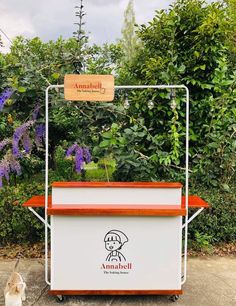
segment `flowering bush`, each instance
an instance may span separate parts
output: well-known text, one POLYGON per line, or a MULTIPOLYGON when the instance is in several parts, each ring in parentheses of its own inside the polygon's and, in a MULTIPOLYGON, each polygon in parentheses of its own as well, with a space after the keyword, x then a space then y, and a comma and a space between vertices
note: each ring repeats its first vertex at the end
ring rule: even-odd
POLYGON ((75 169, 77 173, 81 173, 81 172, 84 168, 84 164, 86 163, 90 163, 91 161, 91 155, 89 149, 86 147, 81 147, 76 143, 75 143, 70 147, 69 147, 66 153, 66 155, 67 157, 72 156, 73 153, 75 153, 75 169))
POLYGON ((21 155, 19 147, 19 142, 22 138, 22 143, 25 151, 28 155, 30 153, 31 145, 29 134, 29 128, 34 125, 35 122, 32 120, 29 121, 21 125, 20 127, 16 128, 15 133, 14 131, 12 146, 13 146, 12 151, 13 155, 17 158, 17 157, 21 157, 21 155))
MULTIPOLYGON (((35 124, 39 113, 40 108, 37 103, 32 115, 32 119, 24 123, 15 129, 12 139, 8 137, 0 142, 0 152, 6 151, 1 160, 0 161, 0 187, 4 186, 3 185, 3 179, 4 177, 8 182, 10 178, 10 173, 15 173, 20 176, 21 172, 21 168, 20 161, 25 155, 30 154, 32 147, 31 139, 30 130, 35 124), (12 149, 9 149, 9 146, 12 146, 12 149)), ((45 128, 43 124, 38 124, 35 129, 35 143, 38 148, 42 144, 45 133, 45 128)), ((0 95, 0 110, 2 110, 5 102, 12 94, 14 91, 8 88, 0 95)))
POLYGON ((10 88, 5 89, 1 94, 0 97, 0 111, 2 110, 6 101, 6 100, 10 98, 14 91, 10 88))

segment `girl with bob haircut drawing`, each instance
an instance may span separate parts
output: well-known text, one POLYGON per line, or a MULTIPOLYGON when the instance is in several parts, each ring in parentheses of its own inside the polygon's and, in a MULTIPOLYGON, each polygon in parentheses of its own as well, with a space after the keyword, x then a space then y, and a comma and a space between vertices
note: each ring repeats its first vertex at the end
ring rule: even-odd
POLYGON ((107 257, 106 260, 107 261, 117 261, 121 262, 122 261, 126 261, 126 259, 122 253, 120 252, 119 251, 126 242, 128 242, 128 237, 122 232, 118 230, 111 230, 105 235, 104 240, 105 244, 105 248, 110 252, 107 257))

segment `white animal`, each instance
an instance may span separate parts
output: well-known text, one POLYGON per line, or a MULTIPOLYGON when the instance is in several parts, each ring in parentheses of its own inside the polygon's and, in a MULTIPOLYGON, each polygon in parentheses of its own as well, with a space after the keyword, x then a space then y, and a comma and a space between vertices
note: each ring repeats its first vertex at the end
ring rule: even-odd
POLYGON ((21 275, 17 272, 16 271, 20 259, 18 259, 12 272, 8 280, 4 291, 5 301, 5 306, 22 306, 22 301, 25 301, 26 297, 25 294, 26 284, 23 279, 21 275))

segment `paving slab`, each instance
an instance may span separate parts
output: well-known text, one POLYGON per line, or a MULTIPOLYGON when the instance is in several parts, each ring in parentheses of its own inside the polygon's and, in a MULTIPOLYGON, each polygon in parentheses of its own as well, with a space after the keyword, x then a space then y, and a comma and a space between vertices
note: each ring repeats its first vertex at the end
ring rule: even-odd
MULTIPOLYGON (((164 305, 187 306, 236 306, 236 258, 232 257, 220 257, 200 258, 188 258, 188 275, 186 284, 183 286, 184 294, 180 297, 178 301, 174 303, 169 300, 167 296, 69 296, 62 305, 71 306, 79 305, 82 306, 97 306, 101 305, 108 306, 144 306, 164 305)), ((47 296, 48 285, 47 287, 44 281, 44 264, 42 259, 21 259, 19 266, 19 270, 27 284, 27 299, 22 306, 54 306, 59 305, 54 296, 47 296)), ((3 289, 7 280, 16 261, 8 260, 0 260, 0 285, 3 289)), ((0 305, 4 305, 3 291, 0 296, 0 305)))

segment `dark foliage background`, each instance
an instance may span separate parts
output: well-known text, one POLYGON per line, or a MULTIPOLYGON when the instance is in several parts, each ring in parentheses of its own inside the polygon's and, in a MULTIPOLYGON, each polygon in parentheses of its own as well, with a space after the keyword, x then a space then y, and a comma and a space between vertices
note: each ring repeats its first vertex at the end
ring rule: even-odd
MULTIPOLYGON (((13 136, 15 130, 30 119, 37 103, 41 108, 35 124, 44 124, 44 91, 49 84, 62 84, 65 73, 74 73, 76 68, 80 67, 80 73, 115 74, 117 84, 185 84, 190 91, 190 193, 196 192, 212 204, 211 209, 203 213, 190 227, 190 239, 197 238, 200 244, 206 241, 217 243, 224 241, 236 241, 235 201, 236 127, 236 45, 235 41, 236 23, 235 12, 236 4, 235 0, 217 1, 210 4, 200 0, 178 0, 167 10, 157 11, 153 19, 146 25, 136 26, 136 38, 125 36, 117 43, 100 46, 90 46, 83 32, 75 32, 73 38, 65 40, 60 37, 56 41, 42 42, 39 38, 29 39, 18 37, 14 40, 10 52, 6 54, 0 53, 0 89, 12 88, 15 92, 6 102, 0 114, 0 141, 13 136), (130 45, 132 56, 123 53, 130 45)), ((118 181, 152 181, 167 180, 184 182, 185 102, 184 91, 176 90, 117 91, 114 103, 76 103, 64 100, 63 92, 54 89, 50 94, 50 179, 70 180, 75 179, 98 179, 100 175, 76 176, 73 172, 73 160, 64 159, 63 153, 74 142, 90 149, 94 163, 94 173, 102 165, 115 169, 110 170, 111 179, 118 181), (124 102, 127 98, 130 108, 124 107, 124 102)), ((0 192, 1 226, 1 243, 42 239, 42 226, 19 205, 33 194, 42 193, 44 158, 44 146, 36 147, 34 130, 29 130, 32 144, 30 155, 20 148, 24 157, 20 160, 22 174, 18 177, 12 172, 8 183, 4 178, 4 187, 0 192)), ((0 153, 0 160, 11 153, 12 147, 10 142, 0 153)), ((124 29, 123 33, 134 33, 129 29, 124 29)), ((135 26, 129 23, 127 27, 135 26)), ((104 180, 104 174, 99 178, 104 180)))

